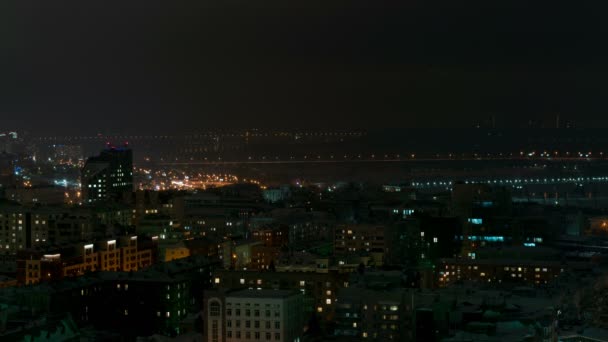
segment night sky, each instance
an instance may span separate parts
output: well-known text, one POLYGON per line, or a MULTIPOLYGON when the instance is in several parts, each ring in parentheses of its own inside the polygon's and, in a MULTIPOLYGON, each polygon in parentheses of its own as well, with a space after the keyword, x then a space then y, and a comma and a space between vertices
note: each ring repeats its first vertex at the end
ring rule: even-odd
POLYGON ((277 127, 296 128, 351 127, 471 127, 474 122, 494 115, 499 126, 521 126, 531 118, 545 121, 559 113, 562 118, 575 120, 579 126, 605 125, 608 66, 606 8, 586 6, 581 2, 532 6, 530 1, 349 1, 169 0, 165 1, 103 0, 81 1, 13 0, 0 4, 0 129, 27 129, 33 132, 82 133, 118 131, 139 132, 176 132, 219 127, 277 127))

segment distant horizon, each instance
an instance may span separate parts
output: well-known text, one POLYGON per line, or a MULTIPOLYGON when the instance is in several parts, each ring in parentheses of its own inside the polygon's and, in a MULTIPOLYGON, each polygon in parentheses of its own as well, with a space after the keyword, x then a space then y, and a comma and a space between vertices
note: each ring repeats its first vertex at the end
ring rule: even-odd
POLYGON ((573 127, 553 127, 549 126, 531 127, 501 126, 493 127, 384 127, 369 127, 365 128, 357 127, 347 128, 325 127, 270 127, 266 128, 252 127, 214 127, 195 129, 179 129, 168 131, 160 131, 153 129, 144 129, 130 128, 112 129, 110 128, 97 131, 70 130, 46 131, 15 128, 0 126, 0 132, 15 132, 32 136, 41 137, 64 136, 95 136, 99 135, 104 136, 129 135, 141 136, 158 135, 165 135, 176 136, 197 134, 218 133, 227 133, 253 131, 258 131, 264 133, 276 132, 299 133, 328 132, 343 133, 348 132, 367 133, 372 132, 376 133, 385 131, 390 132, 407 131, 411 130, 438 131, 451 131, 453 130, 464 131, 470 130, 501 131, 562 130, 579 131, 584 130, 588 131, 605 130, 608 126, 608 122, 606 127, 595 125, 591 125, 587 126, 577 125, 573 127))

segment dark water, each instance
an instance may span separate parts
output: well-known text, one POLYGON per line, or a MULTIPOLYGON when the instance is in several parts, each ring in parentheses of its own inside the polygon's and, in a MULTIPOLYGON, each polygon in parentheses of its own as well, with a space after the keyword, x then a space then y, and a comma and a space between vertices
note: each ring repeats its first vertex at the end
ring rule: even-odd
POLYGON ((479 181, 509 179, 528 179, 593 177, 608 176, 608 161, 548 161, 508 160, 472 160, 396 161, 366 161, 321 162, 313 161, 290 163, 233 163, 200 165, 196 164, 171 166, 198 172, 232 173, 242 177, 259 179, 268 184, 282 184, 292 182, 296 180, 312 182, 328 183, 350 181, 378 183, 376 184, 439 181, 479 181))

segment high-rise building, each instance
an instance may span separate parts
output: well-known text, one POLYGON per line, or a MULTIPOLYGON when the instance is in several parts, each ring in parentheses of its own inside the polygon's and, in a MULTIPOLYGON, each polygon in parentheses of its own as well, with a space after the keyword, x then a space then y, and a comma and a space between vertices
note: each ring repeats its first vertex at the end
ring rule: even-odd
POLYGON ((83 199, 85 203, 122 199, 125 193, 131 193, 133 190, 133 159, 132 150, 126 146, 120 147, 109 146, 99 154, 101 155, 88 158, 81 174, 81 182, 83 199))

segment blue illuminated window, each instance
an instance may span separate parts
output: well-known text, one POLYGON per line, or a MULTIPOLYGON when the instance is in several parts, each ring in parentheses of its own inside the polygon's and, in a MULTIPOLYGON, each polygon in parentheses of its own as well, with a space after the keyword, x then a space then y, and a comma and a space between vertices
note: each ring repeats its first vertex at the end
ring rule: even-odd
POLYGON ((497 242, 504 242, 504 240, 505 240, 503 236, 478 236, 472 235, 467 238, 471 241, 478 241, 497 242))

